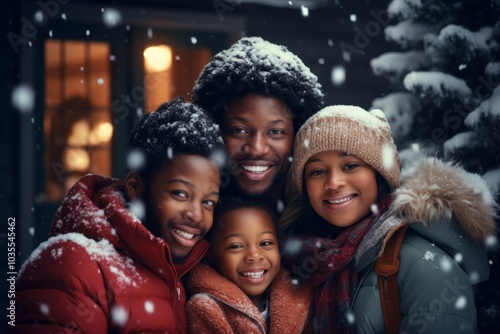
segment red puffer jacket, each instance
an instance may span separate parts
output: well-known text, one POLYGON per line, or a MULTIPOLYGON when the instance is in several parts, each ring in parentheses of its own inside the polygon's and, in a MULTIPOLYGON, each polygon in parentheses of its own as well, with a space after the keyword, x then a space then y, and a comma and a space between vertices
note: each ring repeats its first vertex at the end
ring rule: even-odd
POLYGON ((168 246, 163 239, 153 236, 137 218, 126 209, 122 181, 91 175, 83 178, 71 189, 58 211, 51 226, 51 238, 36 249, 20 270, 16 284, 16 327, 8 326, 11 333, 186 333, 186 321, 184 308, 186 297, 180 278, 200 260, 208 249, 208 243, 203 239, 197 244, 184 264, 179 266, 173 264, 168 246))

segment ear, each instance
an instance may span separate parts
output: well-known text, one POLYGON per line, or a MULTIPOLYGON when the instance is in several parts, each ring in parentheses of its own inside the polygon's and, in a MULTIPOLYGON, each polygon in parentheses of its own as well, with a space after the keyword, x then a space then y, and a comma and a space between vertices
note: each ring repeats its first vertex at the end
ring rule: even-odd
POLYGON ((138 199, 142 197, 144 193, 145 187, 144 183, 142 179, 137 172, 129 172, 126 177, 125 180, 125 191, 127 196, 129 200, 133 200, 138 199))

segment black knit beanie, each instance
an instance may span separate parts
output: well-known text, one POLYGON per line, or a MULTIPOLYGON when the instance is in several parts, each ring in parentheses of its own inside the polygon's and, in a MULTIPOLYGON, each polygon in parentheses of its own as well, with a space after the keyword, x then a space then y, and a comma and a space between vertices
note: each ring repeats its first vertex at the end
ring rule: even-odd
POLYGON ((290 108, 294 121, 294 132, 297 132, 300 127, 306 120, 324 105, 324 94, 317 78, 302 61, 285 47, 268 42, 259 37, 246 37, 241 39, 229 48, 216 54, 201 72, 193 90, 193 101, 204 108, 218 122, 221 114, 230 100, 236 97, 252 93, 275 97, 282 101, 290 108))

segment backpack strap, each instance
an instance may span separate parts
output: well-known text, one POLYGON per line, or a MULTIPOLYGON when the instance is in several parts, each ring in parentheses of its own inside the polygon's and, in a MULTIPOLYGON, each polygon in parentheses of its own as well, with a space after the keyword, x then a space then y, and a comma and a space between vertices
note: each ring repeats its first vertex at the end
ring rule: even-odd
POLYGON ((410 224, 406 224, 396 230, 386 243, 385 247, 382 254, 377 260, 375 266, 375 270, 379 277, 379 288, 382 308, 386 332, 388 334, 398 333, 401 325, 401 315, 398 292, 397 277, 400 264, 398 258, 399 253, 406 231, 410 224))

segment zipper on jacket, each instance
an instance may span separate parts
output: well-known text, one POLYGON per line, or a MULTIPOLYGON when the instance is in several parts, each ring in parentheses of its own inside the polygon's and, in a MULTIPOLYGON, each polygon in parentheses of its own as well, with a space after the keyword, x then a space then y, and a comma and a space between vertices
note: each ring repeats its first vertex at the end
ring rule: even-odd
POLYGON ((369 269, 366 271, 362 278, 359 282, 357 286, 356 290, 351 302, 351 311, 353 308, 353 306, 363 282, 367 277, 369 274, 373 269, 375 265, 375 262, 372 262, 369 269))
POLYGON ((244 314, 250 318, 255 321, 262 331, 262 333, 266 334, 266 332, 265 327, 261 324, 259 320, 249 314, 238 308, 215 296, 213 294, 207 293, 207 295, 211 296, 211 297, 236 310, 244 314))

